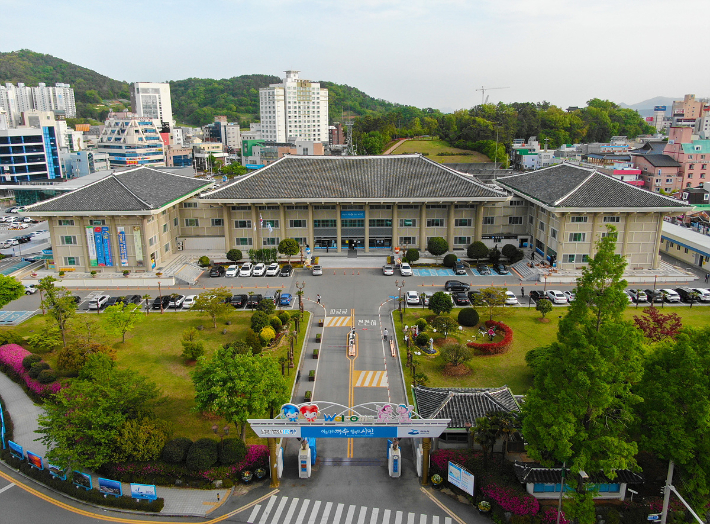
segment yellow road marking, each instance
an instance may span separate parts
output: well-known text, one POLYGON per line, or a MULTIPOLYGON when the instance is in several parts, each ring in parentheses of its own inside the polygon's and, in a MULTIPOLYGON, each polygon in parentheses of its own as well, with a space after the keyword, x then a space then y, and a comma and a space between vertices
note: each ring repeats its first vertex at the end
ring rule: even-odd
POLYGON ((352 327, 352 318, 349 316, 337 316, 335 317, 329 317, 324 321, 324 327, 352 327))
POLYGON ((387 372, 383 370, 372 371, 354 370, 354 387, 388 387, 388 381, 387 372))
MULTIPOLYGON (((353 379, 355 374, 355 361, 358 355, 358 336, 355 332, 355 355, 351 357, 348 357, 349 361, 349 397, 348 401, 350 406, 354 406, 354 383, 353 379)), ((354 454, 354 438, 347 438, 347 458, 353 458, 354 454)), ((355 312, 352 308, 350 318, 350 326, 354 326, 355 324, 354 320, 355 312)), ((350 410, 349 415, 354 414, 350 410)))
POLYGON ((467 524, 463 519, 459 517, 452 511, 437 499, 426 489, 424 487, 420 487, 420 490, 429 498, 439 507, 444 511, 454 520, 459 524, 467 524))
MULTIPOLYGON (((0 476, 9 482, 13 483, 18 487, 31 494, 53 505, 78 515, 104 521, 131 524, 154 524, 156 520, 127 519, 129 518, 114 517, 103 515, 85 510, 76 508, 70 505, 50 497, 23 483, 18 481, 1 471, 0 476)), ((231 517, 256 505, 280 491, 276 489, 252 502, 234 510, 222 516, 209 520, 202 520, 187 524, 212 524, 221 522, 231 517)), ((111 508, 102 508, 96 510, 98 511, 111 511, 111 508)), ((160 517, 159 513, 154 516, 160 517)))

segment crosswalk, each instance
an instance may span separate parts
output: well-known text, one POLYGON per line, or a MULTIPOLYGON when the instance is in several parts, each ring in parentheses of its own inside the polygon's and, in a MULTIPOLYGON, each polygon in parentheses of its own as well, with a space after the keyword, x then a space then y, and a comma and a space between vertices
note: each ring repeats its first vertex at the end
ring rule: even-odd
POLYGON ((432 516, 403 511, 394 511, 389 509, 371 508, 364 506, 350 505, 306 499, 272 496, 263 504, 257 504, 252 508, 247 520, 248 524, 452 524, 452 517, 432 516))
POLYGON ((334 316, 325 318, 324 327, 352 327, 352 317, 348 316, 334 316))
POLYGON ((365 371, 355 370, 354 387, 389 387, 388 380, 387 371, 365 371))

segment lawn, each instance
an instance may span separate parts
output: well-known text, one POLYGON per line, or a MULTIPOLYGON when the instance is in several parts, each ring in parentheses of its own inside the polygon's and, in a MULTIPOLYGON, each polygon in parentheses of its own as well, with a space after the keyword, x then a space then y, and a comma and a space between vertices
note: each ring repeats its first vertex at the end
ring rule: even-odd
MULTIPOLYGON (((149 377, 161 390, 163 397, 156 410, 158 416, 168 421, 175 437, 185 436, 194 440, 212 435, 212 424, 224 427, 225 421, 218 418, 206 416, 193 412, 194 402, 194 390, 190 375, 192 367, 185 364, 181 356, 182 351, 181 338, 182 332, 192 327, 205 326, 198 338, 205 343, 206 355, 210 355, 223 343, 243 338, 250 324, 251 312, 233 311, 224 319, 218 320, 216 329, 212 328, 212 321, 205 315, 197 312, 163 313, 153 312, 131 332, 127 334, 125 345, 119 338, 108 341, 116 350, 116 362, 119 368, 130 369, 149 377), (227 319, 232 325, 226 325, 227 319), (227 334, 221 334, 225 328, 227 334)), ((44 317, 38 315, 13 329, 23 337, 41 329, 45 321, 44 317)), ((288 344, 284 336, 276 348, 263 350, 278 358, 287 354, 288 344)), ((295 354, 295 364, 297 367, 306 329, 301 328, 295 354)), ((290 369, 290 374, 286 376, 289 392, 295 377, 295 371, 290 369)), ((56 356, 47 353, 44 358, 56 369, 56 356)), ((307 326, 310 314, 306 311, 303 326, 307 326)), ((253 433, 249 432, 250 441, 258 441, 253 433)))
POLYGON ((479 152, 452 147, 442 140, 408 140, 403 142, 400 146, 393 151, 392 155, 403 154, 419 153, 426 154, 429 159, 441 163, 478 163, 491 161, 487 156, 479 152), (454 155, 445 155, 439 156, 439 153, 457 153, 454 155))
MULTIPOLYGON (((531 349, 549 344, 556 339, 560 315, 565 313, 566 309, 556 308, 547 315, 549 323, 540 323, 540 313, 533 308, 513 308, 506 310, 507 316, 494 319, 504 322, 513 329, 514 335, 512 346, 506 354, 487 356, 476 356, 466 364, 472 370, 469 375, 458 377, 445 376, 442 372, 445 362, 441 356, 428 356, 424 353, 415 357, 416 371, 425 373, 428 377, 427 385, 434 387, 498 387, 507 384, 515 394, 524 394, 532 384, 532 374, 525 361, 525 354, 531 349)), ((681 316, 684 326, 708 326, 708 310, 704 307, 675 307, 665 309, 664 313, 673 312, 681 316)), ((405 381, 409 386, 412 382, 410 371, 406 366, 406 346, 399 316, 395 311, 394 318, 399 345, 402 349, 400 356, 405 375, 405 381)), ((404 324, 411 326, 420 318, 428 318, 433 315, 428 309, 416 308, 408 308, 404 318, 404 324)), ((477 332, 478 328, 463 328, 462 331, 453 336, 463 343, 473 339, 473 334, 477 332)), ((625 320, 633 321, 634 315, 640 315, 642 310, 630 305, 624 313, 625 320)), ((451 316, 456 319, 459 309, 453 309, 451 316)), ((433 334, 432 339, 442 338, 442 335, 433 334)), ((428 327, 426 333, 431 333, 428 327)))

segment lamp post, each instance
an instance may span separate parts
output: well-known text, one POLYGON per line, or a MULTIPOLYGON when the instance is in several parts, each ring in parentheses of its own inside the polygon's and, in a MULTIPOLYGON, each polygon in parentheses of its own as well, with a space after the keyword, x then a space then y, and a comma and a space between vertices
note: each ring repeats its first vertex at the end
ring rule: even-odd
POLYGON ((158 281, 159 291, 160 306, 161 314, 165 313, 164 312, 163 307, 162 295, 161 288, 161 283, 162 282, 158 281))
POLYGON ((303 304, 302 300, 303 290, 305 287, 305 281, 300 282, 296 281, 295 285, 298 290, 299 302, 299 309, 302 317, 303 313, 303 304))
POLYGON ((215 435, 219 435, 220 437, 220 450, 223 451, 223 438, 229 435, 229 426, 227 425, 223 428, 221 432, 219 430, 217 425, 216 424, 212 426, 212 430, 215 435))
POLYGON ((404 287, 405 283, 404 278, 401 282, 401 283, 397 280, 395 281, 395 285, 398 289, 398 300, 400 316, 400 320, 402 321, 402 319, 403 315, 402 310, 401 289, 404 287))

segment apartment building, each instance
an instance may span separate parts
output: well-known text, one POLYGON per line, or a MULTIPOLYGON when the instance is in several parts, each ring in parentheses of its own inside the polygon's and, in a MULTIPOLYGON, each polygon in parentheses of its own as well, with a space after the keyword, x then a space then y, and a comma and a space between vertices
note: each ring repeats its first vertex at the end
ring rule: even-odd
POLYGON ((97 143, 97 151, 109 154, 109 160, 112 167, 122 167, 140 165, 144 165, 156 167, 165 166, 164 147, 160 134, 160 129, 155 125, 155 121, 149 117, 141 117, 129 112, 121 112, 117 113, 110 113, 97 143))
POLYGON ((140 117, 156 120, 157 128, 162 122, 173 126, 173 119, 170 89, 170 85, 166 83, 136 82, 131 85, 130 95, 132 112, 140 117))

